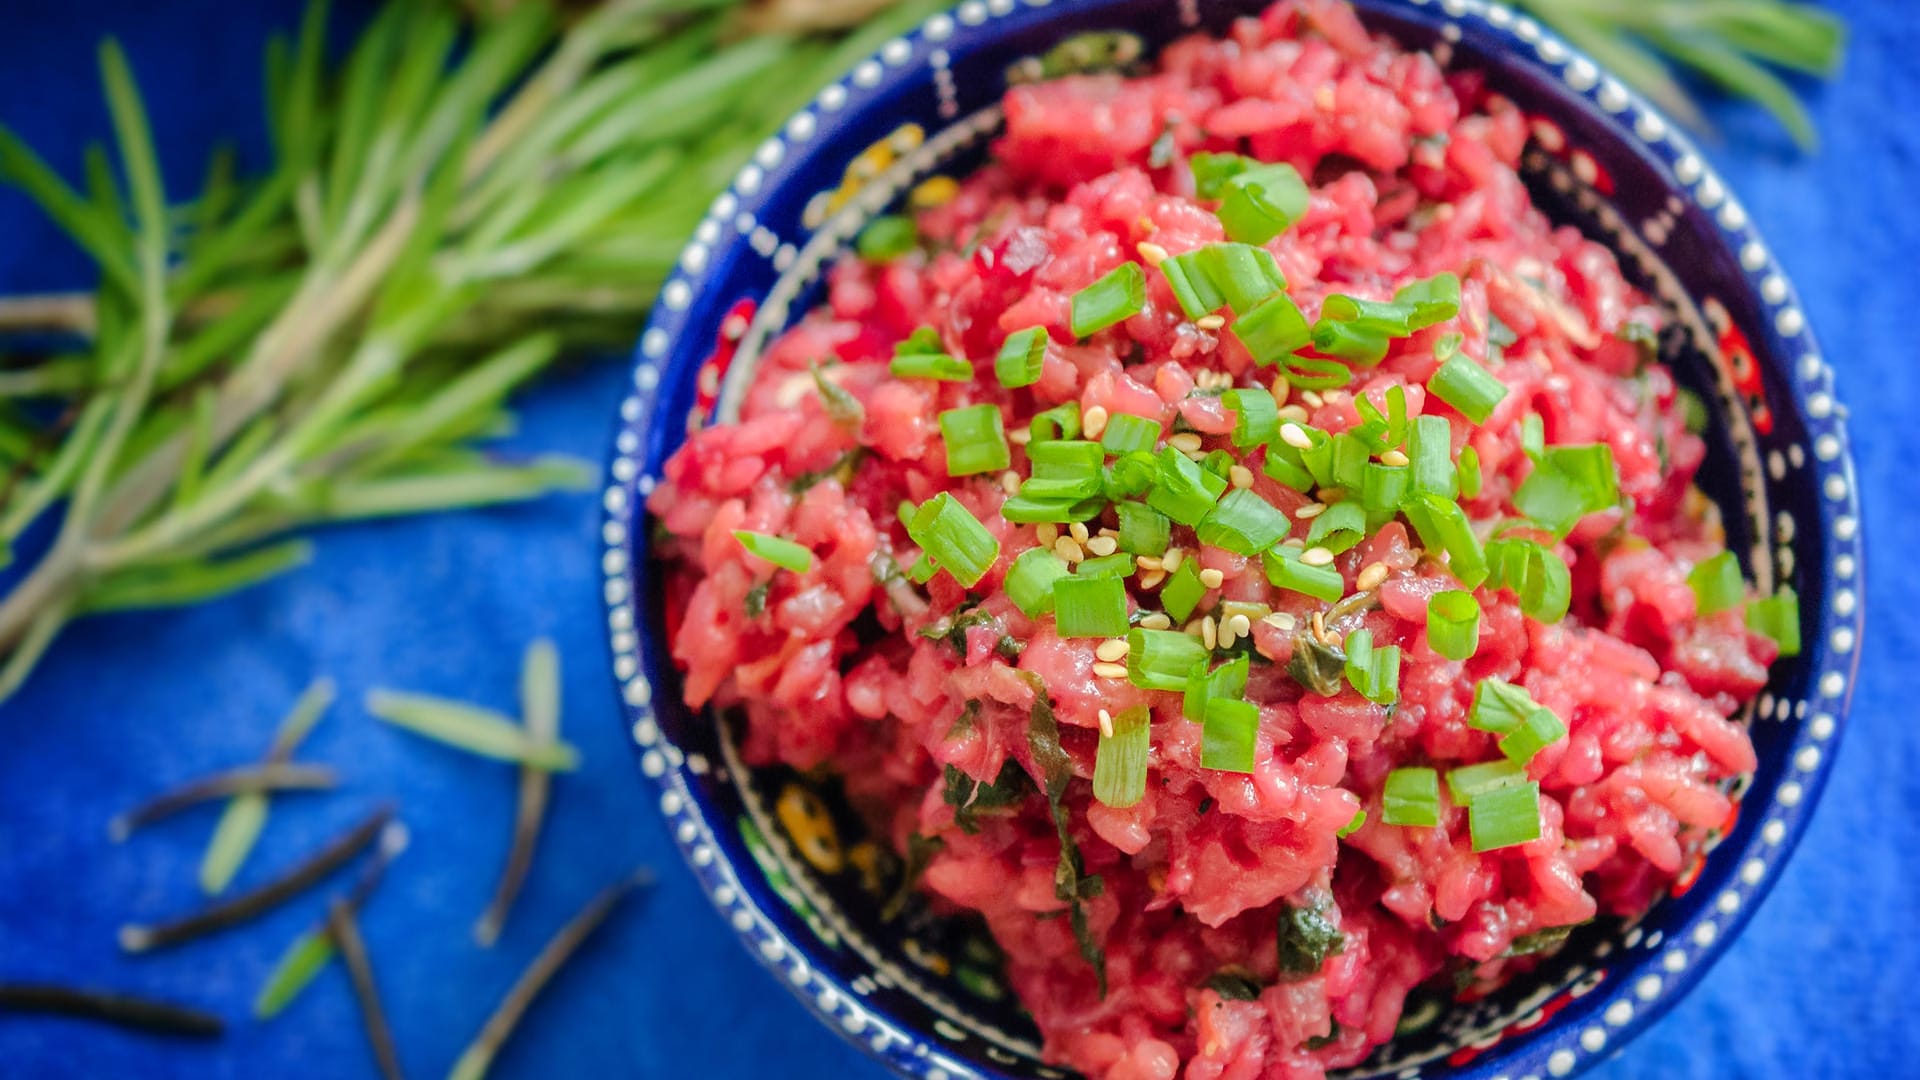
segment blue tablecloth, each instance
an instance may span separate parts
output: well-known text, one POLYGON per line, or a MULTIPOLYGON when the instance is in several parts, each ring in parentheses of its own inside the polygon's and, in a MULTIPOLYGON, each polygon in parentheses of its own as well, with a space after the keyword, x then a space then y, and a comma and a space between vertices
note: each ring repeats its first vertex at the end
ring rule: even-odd
MULTIPOLYGON (((0 978, 96 982, 209 1005, 236 1021, 221 1044, 166 1043, 66 1022, 0 1017, 0 1073, 51 1076, 370 1075, 372 1068, 344 975, 332 969, 278 1021, 250 1022, 246 1006, 280 949, 319 913, 313 896, 242 931, 163 955, 127 959, 114 945, 121 921, 193 909, 195 869, 212 818, 190 814, 116 847, 104 834, 108 817, 160 786, 258 756, 285 706, 319 673, 338 679, 344 698, 302 756, 341 767, 351 784, 338 796, 282 798, 243 882, 260 880, 388 797, 401 801, 414 841, 363 918, 405 1065, 419 1076, 444 1070, 539 943, 595 889, 643 861, 657 867, 660 886, 621 914, 540 1003, 500 1061, 502 1075, 873 1077, 880 1071, 811 1019, 749 960, 682 870, 632 764, 605 665, 593 498, 573 495, 523 507, 328 531, 307 570, 193 611, 90 620, 63 637, 24 693, 0 710, 0 978), (533 877, 498 947, 481 951, 467 936, 502 862, 513 808, 514 773, 372 722, 358 702, 380 684, 512 706, 520 648, 541 633, 557 638, 565 659, 566 731, 586 755, 582 772, 561 779, 533 877)), ((1844 0, 1856 39, 1843 79, 1814 98, 1824 152, 1797 158, 1770 127, 1745 111, 1719 110, 1726 137, 1711 152, 1796 277, 1848 402, 1875 550, 1864 674, 1836 774, 1804 845, 1745 936, 1692 997, 1602 1073, 1607 1077, 1910 1076, 1920 1065, 1920 1031, 1905 1003, 1920 968, 1920 732, 1898 658, 1920 652, 1920 587, 1899 561, 1899 536, 1920 528, 1920 472, 1896 457, 1920 406, 1912 349, 1920 244, 1919 24, 1908 0, 1844 0)), ((83 143, 109 131, 93 76, 94 41, 105 32, 122 37, 149 95, 169 177, 182 189, 198 179, 207 147, 231 132, 257 154, 260 46, 266 30, 294 22, 297 2, 84 0, 13 11, 0 38, 0 119, 76 173, 83 143)), ((603 457, 624 364, 575 367, 527 395, 513 446, 603 457)), ((82 283, 79 259, 11 191, 0 193, 0 293, 82 283)))

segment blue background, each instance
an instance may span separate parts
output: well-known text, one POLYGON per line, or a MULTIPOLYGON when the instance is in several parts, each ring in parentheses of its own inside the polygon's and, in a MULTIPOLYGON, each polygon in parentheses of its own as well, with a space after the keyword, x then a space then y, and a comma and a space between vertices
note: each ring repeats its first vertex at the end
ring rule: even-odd
MULTIPOLYGON (((750 961, 680 867, 629 755, 606 666, 594 498, 581 494, 513 508, 328 531, 306 570, 194 611, 90 620, 67 633, 22 694, 0 709, 0 978, 91 982, 203 1004, 233 1021, 223 1043, 169 1043, 61 1021, 0 1016, 0 1069, 34 1076, 372 1075, 346 977, 335 967, 275 1022, 251 1022, 246 1007, 282 947, 318 916, 324 889, 242 931, 148 958, 121 957, 113 934, 123 921, 191 910, 211 813, 184 816, 115 847, 104 835, 108 817, 164 785, 257 757, 285 708, 315 675, 335 677, 343 697, 301 756, 340 767, 349 784, 333 797, 283 797, 239 885, 262 881, 387 798, 399 799, 414 840, 362 918, 405 1066, 419 1076, 444 1071, 539 944, 592 892, 641 862, 657 868, 660 885, 616 916, 534 1010, 499 1061, 499 1075, 879 1077, 879 1070, 816 1023, 750 961), (540 634, 556 638, 565 661, 566 733, 586 756, 581 773, 561 778, 532 877, 498 946, 481 951, 467 935, 503 862, 514 803, 514 772, 374 723, 358 704, 374 685, 448 694, 512 710, 520 649, 540 634)), ((1920 527, 1920 491, 1910 449, 1920 377, 1912 360, 1920 225, 1919 25, 1906 0, 1842 0, 1856 37, 1842 79, 1813 96, 1823 152, 1799 158, 1764 120, 1740 108, 1715 109, 1724 136, 1708 149, 1796 279, 1849 405, 1869 530, 1883 559, 1871 569, 1863 676, 1835 775, 1803 844, 1748 931, 1698 990, 1601 1073, 1602 1077, 1910 1076, 1920 1048, 1907 997, 1920 968, 1920 736, 1898 658, 1920 652, 1920 582, 1887 554, 1920 527)), ((299 4, 87 0, 12 15, 0 40, 0 119, 73 174, 85 141, 109 130, 92 71, 95 40, 119 35, 147 92, 168 178, 179 192, 197 184, 208 147, 228 136, 259 160, 259 51, 266 32, 295 22, 299 4)), ((626 368, 617 361, 577 364, 526 395, 512 446, 602 459, 626 368)), ((86 284, 86 265, 13 191, 0 192, 0 294, 86 284)))

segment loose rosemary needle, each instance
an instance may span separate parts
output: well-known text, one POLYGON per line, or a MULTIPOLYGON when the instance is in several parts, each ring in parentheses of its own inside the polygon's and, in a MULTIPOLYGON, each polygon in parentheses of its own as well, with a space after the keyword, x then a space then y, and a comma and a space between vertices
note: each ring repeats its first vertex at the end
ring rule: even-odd
POLYGON ((220 1017, 197 1009, 114 992, 37 983, 0 983, 0 1016, 9 1013, 59 1015, 101 1022, 150 1033, 201 1038, 214 1038, 223 1034, 225 1025, 220 1017))
MULTIPOLYGON (((269 802, 264 792, 240 793, 228 803, 216 825, 200 867, 199 878, 203 891, 210 896, 223 892, 251 852, 263 830, 269 813, 269 802)), ((322 677, 309 685, 280 724, 265 760, 267 766, 284 765, 331 706, 337 694, 333 680, 322 677)))
POLYGON ((330 935, 347 967, 377 1065, 386 1080, 401 1080, 403 1074, 389 1026, 382 1006, 367 950, 359 930, 353 904, 345 898, 336 898, 330 902, 326 924, 330 935))
POLYGON ((276 763, 268 763, 214 773, 169 790, 114 818, 109 825, 110 836, 117 842, 125 840, 134 830, 209 801, 238 796, 258 796, 278 792, 331 790, 339 784, 334 770, 317 766, 276 763))
MULTIPOLYGON (((512 843, 506 864, 491 902, 474 927, 475 940, 484 948, 494 945, 530 868, 549 797, 551 781, 549 771, 526 761, 520 767, 519 791, 512 843)), ((560 670, 557 650, 551 641, 543 638, 531 643, 524 658, 521 683, 522 721, 532 748, 538 751, 558 744, 560 721, 560 670)))
MULTIPOLYGON (((257 1019, 269 1019, 284 1009, 338 953, 338 947, 328 922, 324 920, 290 943, 273 967, 254 1001, 253 1012, 257 1019)), ((364 865, 354 886, 343 899, 356 916, 368 901, 394 859, 406 848, 410 838, 405 825, 396 819, 382 830, 375 852, 364 865)))

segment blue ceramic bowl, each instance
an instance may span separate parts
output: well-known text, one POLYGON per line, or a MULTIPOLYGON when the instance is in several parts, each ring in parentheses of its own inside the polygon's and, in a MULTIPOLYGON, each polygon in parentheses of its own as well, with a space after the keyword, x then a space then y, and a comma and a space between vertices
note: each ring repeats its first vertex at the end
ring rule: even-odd
MULTIPOLYGON (((661 594, 650 566, 643 501, 699 406, 712 401, 718 357, 735 359, 719 389, 737 388, 761 345, 820 298, 822 272, 865 221, 923 175, 967 169, 995 131, 1007 77, 1076 32, 1120 30, 1137 36, 1148 54, 1179 35, 1258 10, 1262 0, 969 0, 860 63, 767 141, 700 223, 641 340, 605 495, 605 569, 614 665, 641 767, 694 873, 750 951, 826 1023, 904 1075, 928 1078, 1064 1076, 1039 1061, 1034 1029, 997 979, 991 941, 972 923, 936 920, 918 908, 883 919, 884 896, 901 873, 882 846, 865 839, 831 785, 779 769, 742 769, 728 719, 684 710, 659 626, 661 594)), ((1736 828, 1720 842, 1693 885, 1632 925, 1593 923, 1534 975, 1474 1004, 1413 1002, 1409 1029, 1355 1075, 1484 1077, 1567 1076, 1612 1053, 1684 994, 1741 929, 1778 874, 1824 784, 1853 684, 1862 624, 1860 518, 1842 411, 1793 291, 1744 213, 1689 140, 1648 104, 1530 19, 1483 0, 1359 0, 1369 25, 1453 64, 1478 68, 1541 122, 1525 168, 1541 206, 1613 247, 1631 276, 1678 315, 1667 351, 1678 376, 1714 406, 1703 488, 1722 505, 1730 542, 1763 588, 1790 583, 1800 593, 1805 653, 1777 665, 1750 718, 1760 761, 1736 828)))

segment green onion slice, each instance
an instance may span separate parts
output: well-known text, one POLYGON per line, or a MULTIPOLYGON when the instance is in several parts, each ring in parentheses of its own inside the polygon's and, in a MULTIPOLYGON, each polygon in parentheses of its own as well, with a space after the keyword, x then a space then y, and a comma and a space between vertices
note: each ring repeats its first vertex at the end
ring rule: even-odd
POLYGON ((1501 760, 1452 769, 1445 775, 1451 799, 1456 805, 1470 807, 1475 797, 1487 791, 1527 783, 1529 778, 1525 767, 1508 760, 1501 760))
POLYGON ((1111 575, 1070 575, 1056 578, 1053 585, 1057 632, 1061 638, 1116 637, 1128 633, 1127 591, 1123 578, 1111 575))
POLYGON ((938 332, 930 327, 922 327, 896 346, 895 354, 890 364, 890 372, 897 377, 966 382, 974 379, 973 367, 967 360, 951 356, 945 351, 938 332))
POLYGON ((1381 705, 1391 705, 1397 703, 1401 652, 1398 646, 1375 647, 1371 631, 1360 628, 1348 635, 1344 644, 1346 655, 1345 677, 1354 690, 1373 703, 1381 705))
POLYGON ((1200 524, 1229 485, 1226 480, 1206 470, 1173 447, 1162 448, 1157 458, 1159 474, 1154 486, 1147 496, 1148 504, 1180 524, 1191 526, 1200 524))
POLYGON ((1135 705, 1112 717, 1111 734, 1102 733, 1097 747, 1093 780, 1094 798, 1108 807, 1123 808, 1133 806, 1144 797, 1151 740, 1150 712, 1146 706, 1135 705))
POLYGON ((1136 263, 1127 261, 1072 296, 1070 322, 1071 330, 1076 339, 1082 339, 1121 322, 1143 310, 1145 305, 1145 271, 1136 263))
POLYGON ((1556 714, 1545 708, 1537 708, 1524 716, 1520 723, 1498 740, 1498 746, 1504 756, 1517 765, 1525 766, 1541 749, 1567 736, 1567 728, 1556 714))
POLYGON ((1000 411, 996 405, 984 404, 942 411, 938 417, 946 452, 947 471, 949 476, 956 477, 1007 470, 1011 462, 1010 449, 1005 437, 1000 411))
POLYGON ((1168 577, 1161 589, 1162 606, 1169 616, 1179 622, 1185 623, 1207 591, 1206 586, 1201 582, 1194 564, 1196 560, 1190 557, 1182 560, 1179 566, 1168 577))
POLYGON ((1201 764, 1203 768, 1249 774, 1254 771, 1257 732, 1259 728, 1259 709, 1254 703, 1243 700, 1222 698, 1208 701, 1203 726, 1201 764))
POLYGON ((1359 502, 1348 500, 1329 505, 1324 511, 1312 519, 1305 541, 1307 547, 1323 547, 1336 554, 1349 550, 1364 540, 1368 530, 1365 508, 1359 502))
POLYGON ((1221 548, 1243 556, 1256 555, 1288 536, 1292 524, 1287 516, 1252 490, 1236 488, 1226 494, 1195 528, 1195 536, 1201 543, 1221 548))
POLYGON ((1135 451, 1151 451, 1155 449, 1162 431, 1162 426, 1158 421, 1129 414, 1119 413, 1111 416, 1101 437, 1101 445, 1108 453, 1123 454, 1135 451))
POLYGON ((1471 658, 1477 650, 1482 607, 1471 592, 1450 590, 1433 594, 1429 599, 1426 638, 1434 652, 1450 660, 1463 661, 1471 658))
POLYGON ((1539 838, 1543 827, 1539 807, 1539 784, 1529 782, 1491 788, 1475 793, 1468 807, 1470 833, 1474 852, 1483 852, 1523 844, 1539 838))
POLYGON ((1505 734, 1517 728, 1532 712, 1543 709, 1523 688, 1500 679, 1484 679, 1477 684, 1467 720, 1469 727, 1496 734, 1505 734))
POLYGON ((1414 526, 1424 546, 1430 551, 1447 552, 1450 572, 1469 590, 1487 579, 1489 570, 1485 554, 1464 512, 1454 500, 1436 495, 1417 493, 1409 496, 1402 506, 1402 511, 1414 526))
POLYGON ((1134 627, 1128 633, 1129 650, 1127 660, 1130 683, 1149 690, 1183 691, 1195 665, 1205 660, 1209 652, 1199 637, 1170 630, 1156 630, 1134 627))
POLYGON ((1497 378, 1478 363, 1462 353, 1457 353, 1443 363, 1428 382, 1429 391, 1475 424, 1485 424, 1493 410, 1508 395, 1508 388, 1497 378))
POLYGON ((1482 487, 1482 475, 1479 456, 1474 447, 1470 445, 1462 447, 1458 457, 1457 468, 1457 482, 1460 498, 1466 500, 1474 499, 1479 495, 1482 487))
POLYGON ((787 539, 746 530, 734 530, 733 536, 748 553, 776 566, 798 573, 804 573, 812 567, 813 554, 807 547, 787 539))
POLYGON ((1615 506, 1619 502, 1618 481, 1611 450, 1606 444, 1546 447, 1536 462, 1534 470, 1514 493, 1513 504, 1523 515, 1563 537, 1587 514, 1615 506))
POLYGON ((1012 563, 1004 580, 1009 597, 1022 612, 1031 619, 1054 609, 1054 582, 1070 575, 1070 567, 1048 549, 1036 547, 1023 552, 1012 563))
POLYGON ((1440 823, 1438 775, 1432 767, 1404 767, 1392 770, 1386 779, 1382 795, 1382 822, 1391 825, 1434 827, 1440 823))
POLYGON ((1791 588, 1783 588, 1775 596, 1753 600, 1747 607, 1747 624, 1750 629, 1772 639, 1778 644, 1780 657, 1799 656, 1802 647, 1801 624, 1797 593, 1791 588))
POLYGON ((1036 499, 1086 498, 1102 492, 1104 448, 1092 441, 1059 439, 1042 443, 1030 443, 1027 452, 1032 469, 1031 475, 1021 486, 1020 493, 1036 499))
POLYGON ((1731 551, 1723 551, 1696 564, 1688 574, 1687 580, 1696 598, 1698 614, 1704 616, 1737 607, 1745 600, 1746 587, 1737 558, 1731 551))
POLYGON ((1338 601, 1344 593, 1344 580, 1340 572, 1332 566, 1313 566, 1299 561, 1303 550, 1283 545, 1279 545, 1263 553, 1263 566, 1268 580, 1276 587, 1299 593, 1330 603, 1338 601))
POLYGON ((908 534, 937 568, 945 569, 962 585, 970 587, 978 583, 992 566, 1000 551, 1000 544, 978 519, 949 493, 941 492, 920 505, 908 527, 908 534))
POLYGON ((1395 303, 1412 307, 1408 322, 1409 330, 1417 331, 1458 316, 1461 299, 1461 283, 1458 276, 1450 272, 1444 272, 1427 279, 1404 286, 1395 293, 1395 303))
POLYGON ((1036 445, 1052 441, 1078 439, 1081 432, 1081 422, 1080 407, 1077 401, 1070 401, 1035 414, 1030 422, 1031 444, 1036 445))
POLYGON ((995 372, 1000 385, 1010 389, 1028 386, 1037 382, 1042 374, 1045 351, 1048 341, 1046 331, 1040 327, 1031 327, 1013 333, 1006 338, 995 360, 995 372))
POLYGON ((1196 252, 1195 265, 1234 314, 1241 317, 1269 298, 1284 293, 1287 283, 1272 254, 1263 248, 1242 243, 1220 243, 1207 245, 1196 252))
POLYGON ((1222 404, 1236 415, 1235 425, 1231 438, 1236 447, 1244 449, 1267 444, 1277 437, 1279 423, 1277 402, 1270 391, 1254 388, 1237 388, 1226 391, 1222 396, 1222 404))
POLYGON ((860 257, 870 262, 887 262, 913 251, 919 242, 917 228, 911 218, 895 215, 884 215, 872 219, 860 233, 856 242, 856 249, 860 257))
POLYGON ((1358 831, 1366 823, 1368 816, 1364 808, 1356 811, 1354 817, 1336 833, 1338 838, 1344 838, 1358 831))
POLYGON ((1242 654, 1208 671, 1204 660, 1196 665, 1188 680, 1183 698, 1183 715, 1195 722, 1203 722, 1208 703, 1217 699, 1239 699, 1244 697, 1250 669, 1250 657, 1242 654))
POLYGON ((1458 494, 1457 474, 1452 455, 1451 426, 1443 416, 1424 415, 1414 419, 1409 445, 1410 475, 1409 489, 1413 492, 1452 498, 1458 494))
POLYGON ((1571 601, 1571 578, 1569 569, 1555 552, 1534 541, 1515 538, 1501 538, 1488 543, 1485 556, 1490 566, 1489 584, 1511 590, 1519 600, 1523 614, 1541 623, 1555 623, 1566 615, 1571 601))
POLYGON ((1122 552, 1156 557, 1163 554, 1169 545, 1171 523, 1168 517, 1140 501, 1123 501, 1116 504, 1118 519, 1118 543, 1122 552))

